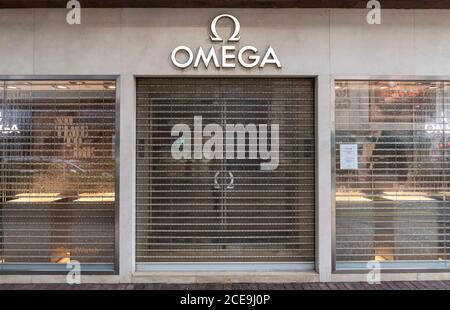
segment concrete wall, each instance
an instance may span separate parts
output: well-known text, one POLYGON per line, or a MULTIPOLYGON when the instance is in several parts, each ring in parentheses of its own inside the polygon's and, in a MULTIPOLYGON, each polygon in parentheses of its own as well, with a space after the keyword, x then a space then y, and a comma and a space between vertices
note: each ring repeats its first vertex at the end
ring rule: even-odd
POLYGON ((265 75, 270 74, 319 75, 446 75, 450 69, 449 55, 450 39, 450 10, 382 10, 382 25, 370 26, 365 21, 366 10, 314 10, 292 9, 263 10, 183 9, 87 9, 82 11, 82 25, 70 26, 65 21, 66 10, 52 9, 37 9, 33 10, 0 10, 0 74, 141 74, 145 75, 182 74, 219 74, 265 75), (174 69, 169 60, 171 50, 182 43, 193 47, 209 45, 209 25, 213 17, 226 11, 237 16, 241 24, 241 40, 238 45, 250 44, 263 49, 270 44, 275 48, 283 65, 283 69, 247 70, 238 69, 221 72, 215 70, 187 70, 183 72, 174 69))
MULTIPOLYGON (((120 75, 121 133, 120 170, 120 276, 87 276, 82 279, 87 282, 135 282, 258 281, 296 281, 365 280, 365 275, 332 275, 331 260, 332 253, 331 160, 331 134, 333 124, 331 106, 333 76, 353 75, 360 76, 450 75, 450 10, 383 10, 381 25, 367 25, 366 10, 345 10, 261 9, 257 10, 221 9, 91 9, 82 11, 82 25, 69 26, 65 21, 66 9, 37 9, 32 10, 0 10, 0 75, 120 75), (135 75, 234 75, 249 76, 256 75, 317 76, 318 162, 318 273, 170 273, 134 274, 134 250, 135 100, 135 75), (193 48, 210 46, 209 27, 212 18, 225 12, 235 15, 241 23, 241 40, 237 46, 252 45, 263 50, 272 45, 281 61, 283 69, 272 68, 244 70, 240 68, 221 70, 211 68, 179 70, 171 64, 169 56, 173 48, 179 45, 186 45, 193 48)), ((0 282, 65 282, 65 276, 0 276, 0 282)), ((449 278, 449 274, 410 274, 390 274, 388 279, 406 279, 449 278)))

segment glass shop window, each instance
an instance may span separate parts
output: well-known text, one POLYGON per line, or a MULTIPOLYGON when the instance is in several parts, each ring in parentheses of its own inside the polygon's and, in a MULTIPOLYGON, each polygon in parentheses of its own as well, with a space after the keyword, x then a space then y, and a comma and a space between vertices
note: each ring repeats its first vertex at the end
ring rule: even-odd
POLYGON ((450 122, 450 82, 413 81, 336 81, 336 100, 336 249, 337 269, 364 269, 368 261, 379 261, 383 268, 447 268, 449 254, 447 248, 450 232, 447 226, 450 219, 450 122))
POLYGON ((114 268, 115 254, 115 182, 115 139, 116 119, 115 112, 116 102, 115 81, 52 81, 34 80, 30 81, 0 81, 0 266, 0 270, 46 270, 65 269, 67 263, 75 260, 83 264, 92 264, 92 270, 109 270, 114 268))

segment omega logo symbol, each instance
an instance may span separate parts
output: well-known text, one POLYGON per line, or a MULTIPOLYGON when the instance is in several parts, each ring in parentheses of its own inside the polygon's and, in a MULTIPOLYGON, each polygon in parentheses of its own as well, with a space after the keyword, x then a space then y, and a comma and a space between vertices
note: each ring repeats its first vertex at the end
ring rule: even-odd
MULTIPOLYGON (((171 60, 174 65, 181 69, 185 69, 189 67, 198 68, 202 62, 206 69, 212 63, 217 69, 226 68, 235 68, 236 64, 249 69, 256 67, 263 68, 269 64, 273 65, 277 68, 282 68, 281 64, 272 46, 269 46, 263 56, 260 56, 257 48, 251 45, 247 45, 238 49, 233 45, 223 45, 218 48, 211 46, 207 52, 201 46, 194 52, 189 46, 181 45, 173 49, 171 56, 171 60)), ((222 14, 215 17, 212 21, 210 27, 210 39, 213 43, 220 42, 238 42, 240 39, 240 22, 235 16, 228 14, 222 14), (218 34, 217 27, 218 22, 223 19, 228 19, 232 21, 234 25, 233 33, 226 41, 218 34)))
POLYGON ((227 14, 223 14, 214 18, 211 24, 211 31, 212 35, 210 37, 212 41, 223 41, 223 39, 218 35, 217 30, 217 22, 222 18, 226 17, 230 19, 234 22, 234 31, 230 38, 227 40, 230 42, 236 42, 240 40, 239 34, 240 30, 240 24, 237 18, 231 15, 227 14))

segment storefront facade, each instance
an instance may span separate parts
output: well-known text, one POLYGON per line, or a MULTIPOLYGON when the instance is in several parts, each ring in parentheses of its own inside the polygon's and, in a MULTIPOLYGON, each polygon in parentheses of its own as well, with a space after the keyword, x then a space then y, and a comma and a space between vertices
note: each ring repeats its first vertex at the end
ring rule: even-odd
POLYGON ((448 278, 447 248, 450 169, 449 165, 448 90, 450 83, 449 10, 383 10, 381 25, 369 25, 366 21, 367 10, 341 9, 122 9, 83 9, 81 25, 67 25, 65 9, 28 9, 0 10, 1 169, 2 197, 0 231, 0 282, 65 282, 68 261, 80 261, 85 282, 365 281, 374 260, 380 264, 383 280, 448 278))

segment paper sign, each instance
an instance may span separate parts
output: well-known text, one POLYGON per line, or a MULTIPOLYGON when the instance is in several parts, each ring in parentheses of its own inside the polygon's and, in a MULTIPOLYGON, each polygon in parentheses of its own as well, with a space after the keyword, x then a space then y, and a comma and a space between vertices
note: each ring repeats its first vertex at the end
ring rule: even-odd
POLYGON ((356 144, 341 144, 340 147, 340 169, 343 170, 357 170, 358 168, 358 145, 356 144))

